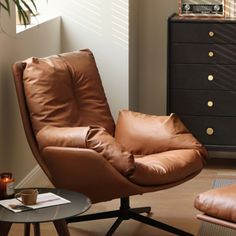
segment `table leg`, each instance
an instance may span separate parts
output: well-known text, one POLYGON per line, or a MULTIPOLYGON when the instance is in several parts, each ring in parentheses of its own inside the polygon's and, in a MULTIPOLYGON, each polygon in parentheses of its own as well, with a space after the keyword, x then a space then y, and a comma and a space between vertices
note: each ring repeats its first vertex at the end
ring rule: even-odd
POLYGON ((38 223, 33 223, 34 229, 34 236, 40 236, 40 224, 38 223))
POLYGON ((24 236, 30 236, 30 223, 25 223, 24 228, 24 236))
POLYGON ((70 236, 70 234, 65 220, 56 220, 58 221, 53 221, 55 227, 59 236, 70 236))
POLYGON ((6 222, 0 222, 0 230, 1 236, 7 236, 10 230, 12 223, 6 222))

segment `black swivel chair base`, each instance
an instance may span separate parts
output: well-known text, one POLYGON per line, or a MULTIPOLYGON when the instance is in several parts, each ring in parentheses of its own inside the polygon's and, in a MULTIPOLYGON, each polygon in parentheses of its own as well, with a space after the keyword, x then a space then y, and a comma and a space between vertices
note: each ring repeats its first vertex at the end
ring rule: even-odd
POLYGON ((106 236, 111 236, 119 226, 123 220, 126 220, 133 219, 143 223, 163 230, 172 233, 176 235, 185 236, 193 236, 192 234, 171 226, 152 219, 148 217, 139 214, 142 213, 150 213, 151 209, 151 207, 131 208, 130 207, 129 197, 125 198, 120 198, 121 202, 120 209, 118 210, 111 211, 92 214, 73 217, 66 220, 67 223, 86 221, 94 220, 111 218, 118 217, 117 219, 109 230, 106 234, 106 236))

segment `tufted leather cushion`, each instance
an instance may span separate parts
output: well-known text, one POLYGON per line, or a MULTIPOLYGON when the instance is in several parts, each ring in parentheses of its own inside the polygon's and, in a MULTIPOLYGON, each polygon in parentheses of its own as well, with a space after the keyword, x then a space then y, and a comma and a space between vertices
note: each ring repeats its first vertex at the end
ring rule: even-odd
POLYGON ((203 212, 208 215, 221 219, 226 220, 232 222, 236 222, 236 184, 231 185, 223 187, 209 190, 198 195, 195 200, 194 204, 197 209, 203 212))
POLYGON ((98 125, 104 127, 112 135, 114 131, 114 122, 107 102, 93 54, 88 50, 82 50, 84 51, 66 53, 43 58, 30 58, 26 60, 26 67, 24 71, 23 78, 25 93, 27 102, 34 131, 36 133, 46 126, 67 127, 72 127, 94 125, 98 125), (95 89, 97 93, 93 93, 95 89))
POLYGON ((124 110, 119 113, 115 133, 115 137, 117 141, 129 151, 133 154, 138 155, 145 155, 162 152, 170 150, 183 149, 197 149, 203 152, 204 156, 206 153, 201 144, 197 141, 184 125, 174 113, 169 116, 161 116, 149 115, 141 113, 124 110))

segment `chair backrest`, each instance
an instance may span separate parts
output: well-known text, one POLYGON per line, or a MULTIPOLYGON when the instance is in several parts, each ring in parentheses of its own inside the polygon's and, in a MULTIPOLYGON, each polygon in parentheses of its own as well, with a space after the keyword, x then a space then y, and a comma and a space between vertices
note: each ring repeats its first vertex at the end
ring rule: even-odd
POLYGON ((33 130, 30 118, 30 114, 26 103, 26 99, 24 91, 23 80, 23 74, 26 64, 26 63, 21 62, 17 62, 15 63, 14 63, 12 68, 14 77, 15 84, 18 100, 22 121, 26 136, 28 142, 32 152, 36 160, 50 180, 52 180, 50 173, 39 152, 38 146, 33 130))
POLYGON ((49 178, 51 179, 50 174, 41 157, 35 137, 38 132, 46 126, 67 127, 73 127, 95 125, 103 126, 110 134, 114 134, 115 125, 110 111, 96 64, 93 54, 88 50, 82 50, 82 51, 66 53, 43 58, 30 58, 22 62, 16 62, 13 66, 13 72, 21 115, 28 142, 35 157, 38 162, 49 178))

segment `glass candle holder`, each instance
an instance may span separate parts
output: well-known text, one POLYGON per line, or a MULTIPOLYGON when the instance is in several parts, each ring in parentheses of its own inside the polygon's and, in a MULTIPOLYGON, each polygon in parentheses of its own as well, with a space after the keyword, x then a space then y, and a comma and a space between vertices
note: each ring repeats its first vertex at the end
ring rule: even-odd
POLYGON ((11 173, 7 172, 9 173, 4 173, 0 174, 0 197, 1 199, 5 199, 10 198, 14 196, 14 179, 12 177, 12 173, 11 173))

